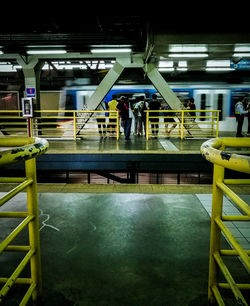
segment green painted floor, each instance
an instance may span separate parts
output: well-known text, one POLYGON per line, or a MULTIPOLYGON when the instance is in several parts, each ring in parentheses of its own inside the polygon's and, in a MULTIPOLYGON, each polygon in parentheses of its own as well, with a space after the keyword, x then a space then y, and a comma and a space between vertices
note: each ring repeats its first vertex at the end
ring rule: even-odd
MULTIPOLYGON (((210 219, 208 214, 195 194, 167 194, 119 193, 39 193, 40 232, 41 240, 43 281, 44 292, 39 305, 45 306, 60 305, 99 306, 103 305, 114 306, 141 306, 149 305, 160 306, 164 305, 175 306, 198 306, 207 305, 207 289, 210 219)), ((11 270, 11 264, 17 259, 14 253, 6 253, 0 257, 1 274, 7 275, 11 270)), ((22 192, 8 203, 14 211, 24 210, 26 194, 22 192)), ((3 239, 10 230, 10 221, 13 225, 15 220, 4 220, 1 227, 0 238, 3 239)), ((242 282, 249 280, 249 276, 244 269, 240 270, 238 266, 232 270, 240 277, 242 282)), ((4 305, 16 305, 16 296, 19 292, 15 292, 4 305)), ((23 235, 16 242, 25 241, 23 235)), ((0 210, 9 210, 4 205, 0 210)))

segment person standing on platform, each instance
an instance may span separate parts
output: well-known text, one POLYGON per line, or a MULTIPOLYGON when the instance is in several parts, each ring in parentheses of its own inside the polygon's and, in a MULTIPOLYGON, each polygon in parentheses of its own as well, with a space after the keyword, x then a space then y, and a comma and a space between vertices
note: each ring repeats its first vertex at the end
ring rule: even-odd
POLYGON ((131 127, 132 119, 130 116, 130 112, 129 110, 130 106, 128 102, 126 97, 122 96, 117 106, 118 111, 119 109, 121 120, 122 118, 122 123, 124 131, 125 138, 126 140, 130 140, 131 127))
POLYGON ((108 104, 109 116, 109 121, 108 130, 110 134, 110 135, 115 133, 115 124, 117 119, 116 118, 116 112, 113 112, 117 110, 117 104, 118 106, 117 97, 116 95, 112 95, 112 99, 108 104))
POLYGON ((245 97, 243 97, 236 103, 235 108, 235 115, 237 123, 237 128, 236 137, 243 137, 242 132, 242 128, 244 121, 244 115, 248 113, 250 111, 246 110, 245 111, 247 100, 245 97))
MULTIPOLYGON (((159 112, 153 112, 148 115, 154 117, 158 117, 158 118, 152 118, 150 119, 151 123, 152 132, 155 137, 157 137, 159 128, 159 117, 159 112)), ((152 110, 160 110, 161 108, 161 104, 157 99, 157 95, 155 94, 152 95, 152 99, 149 103, 149 109, 152 110)))
POLYGON ((136 103, 134 107, 134 111, 138 112, 137 113, 138 119, 138 128, 136 131, 138 136, 143 135, 143 128, 144 126, 144 131, 146 136, 146 115, 145 110, 149 109, 148 108, 148 102, 145 101, 145 97, 143 96, 141 96, 139 100, 140 101, 136 103))
MULTIPOLYGON (((187 109, 192 110, 196 110, 196 107, 194 102, 194 98, 189 98, 189 103, 188 101, 187 109)), ((191 117, 196 117, 196 112, 191 112, 189 113, 191 117)), ((195 120, 195 118, 191 118, 193 119, 194 122, 195 120)))
MULTIPOLYGON (((165 137, 169 138, 170 132, 174 130, 177 125, 177 124, 173 117, 176 116, 175 112, 163 112, 163 116, 166 117, 170 117, 172 118, 164 118, 165 127, 165 131, 167 136, 165 137), (168 129, 168 127, 169 123, 173 123, 172 124, 171 128, 168 129)), ((164 103, 163 107, 162 105, 162 110, 171 110, 170 106, 165 102, 164 103)))
MULTIPOLYGON (((106 138, 106 123, 105 112, 97 112, 96 114, 95 112, 97 122, 98 124, 98 128, 99 134, 101 138, 106 138)), ((103 100, 98 106, 96 110, 98 111, 102 111, 106 110, 105 102, 103 100)))

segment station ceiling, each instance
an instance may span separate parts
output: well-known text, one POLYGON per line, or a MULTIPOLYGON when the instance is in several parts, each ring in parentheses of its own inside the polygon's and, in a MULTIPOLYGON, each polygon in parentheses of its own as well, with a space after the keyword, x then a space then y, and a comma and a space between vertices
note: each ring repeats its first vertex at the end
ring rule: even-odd
MULTIPOLYGON (((10 57, 14 54, 20 54, 27 57, 27 51, 33 48, 48 50, 55 49, 65 49, 67 53, 67 63, 79 63, 88 58, 87 54, 94 48, 113 47, 128 47, 132 50, 128 56, 139 53, 144 54, 145 60, 156 62, 163 74, 168 74, 174 77, 178 74, 199 73, 203 74, 211 68, 231 68, 224 72, 228 75, 234 74, 238 79, 242 78, 247 81, 249 77, 250 69, 244 69, 235 72, 232 65, 243 61, 250 60, 250 23, 243 17, 240 22, 229 15, 226 19, 221 15, 195 15, 191 16, 171 14, 162 15, 156 14, 150 15, 116 15, 108 16, 104 14, 96 15, 73 11, 75 14, 52 14, 32 15, 25 19, 22 15, 11 15, 5 14, 0 20, 0 47, 4 54, 0 57, 0 61, 5 61, 9 58, 10 62, 15 63, 15 59, 10 57), (215 67, 211 66, 215 60, 215 67), (222 67, 218 66, 220 60, 222 67), (195 52, 193 48, 198 48, 195 52), (73 56, 78 53, 77 57, 73 56)), ((98 54, 91 58, 100 61, 105 59, 105 63, 115 58, 116 54, 98 54)), ((55 60, 60 61, 60 55, 56 55, 55 60)), ((54 60, 51 55, 48 61, 54 60)), ((55 63, 49 67, 55 68, 55 63)), ((97 70, 99 65, 95 65, 97 70)), ((65 55, 62 60, 66 59, 65 55)))

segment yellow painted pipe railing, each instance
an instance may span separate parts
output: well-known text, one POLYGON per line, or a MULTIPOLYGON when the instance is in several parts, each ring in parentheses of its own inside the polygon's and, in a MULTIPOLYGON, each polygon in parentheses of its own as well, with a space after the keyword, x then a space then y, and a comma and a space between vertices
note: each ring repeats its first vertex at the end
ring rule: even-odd
MULTIPOLYGON (((76 139, 80 137, 114 137, 119 140, 119 127, 120 123, 118 111, 98 111, 86 110, 82 111, 70 110, 41 110, 39 111, 34 111, 34 117, 30 119, 30 135, 34 137, 57 138, 67 138, 76 139)), ((186 137, 218 137, 219 127, 219 110, 162 110, 158 111, 148 110, 146 113, 146 140, 157 135, 162 136, 176 136, 182 139, 186 137), (194 116, 190 114, 195 113, 200 115, 194 116), (160 116, 153 115, 160 112, 160 116), (174 112, 174 116, 170 113, 174 112)), ((21 111, 0 111, 0 131, 5 135, 17 137, 28 135, 27 119, 23 118, 21 111)))
POLYGON ((166 136, 175 135, 182 139, 186 137, 218 137, 219 129, 219 110, 146 110, 146 139, 157 136, 166 136), (202 115, 195 116, 196 112, 202 115), (160 112, 160 116, 156 114, 160 112))
POLYGON ((0 284, 3 284, 0 293, 0 303, 8 299, 7 293, 9 292, 14 284, 30 285, 29 286, 20 304, 21 305, 26 305, 31 297, 35 301, 41 293, 42 287, 41 270, 40 245, 38 211, 36 174, 36 165, 35 158, 39 155, 45 153, 48 147, 48 143, 45 139, 35 138, 2 138, 0 141, 0 167, 17 162, 25 161, 26 178, 0 178, 0 183, 17 183, 17 186, 6 194, 0 199, 0 207, 5 204, 18 193, 26 189, 27 195, 27 212, 12 212, 0 211, 0 218, 22 218, 23 220, 0 244, 0 256, 4 251, 13 252, 26 252, 26 254, 10 276, 6 276, 0 277, 0 284), (22 230, 28 226, 29 238, 29 245, 11 245, 12 242, 22 230), (19 276, 28 263, 30 264, 30 278, 20 278, 19 276))
POLYGON ((238 263, 243 263, 245 268, 250 272, 250 250, 244 249, 233 234, 230 229, 225 223, 225 221, 242 221, 249 222, 250 227, 250 209, 249 205, 231 190, 227 185, 245 184, 250 184, 250 179, 224 179, 225 168, 246 173, 250 173, 250 157, 225 151, 229 147, 250 147, 250 138, 218 138, 209 140, 202 144, 201 148, 201 152, 206 159, 214 164, 213 187, 212 212, 211 221, 210 247, 209 270, 208 298, 212 305, 215 301, 220 305, 225 305, 220 289, 231 289, 233 294, 239 305, 248 305, 241 291, 242 290, 250 290, 250 283, 246 284, 237 284, 233 278, 228 268, 223 260, 222 256, 237 256, 242 260, 238 263), (222 216, 223 198, 224 193, 228 196, 243 214, 239 216, 222 216), (231 246, 233 250, 225 250, 221 249, 221 236, 222 232, 231 246), (224 276, 226 283, 220 283, 218 279, 219 269, 224 276))

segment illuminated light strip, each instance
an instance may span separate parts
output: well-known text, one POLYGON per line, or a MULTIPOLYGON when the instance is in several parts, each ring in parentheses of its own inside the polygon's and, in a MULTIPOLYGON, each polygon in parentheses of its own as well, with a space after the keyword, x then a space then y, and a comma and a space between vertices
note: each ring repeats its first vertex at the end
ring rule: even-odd
POLYGON ((39 54, 64 54, 68 52, 65 50, 28 50, 27 53, 28 54, 32 55, 39 54))
POLYGON ((168 55, 170 57, 188 58, 201 58, 208 57, 208 54, 206 53, 173 53, 168 55))
POLYGON ((114 48, 110 49, 111 48, 107 49, 91 49, 91 53, 128 53, 132 51, 130 48, 114 48))

